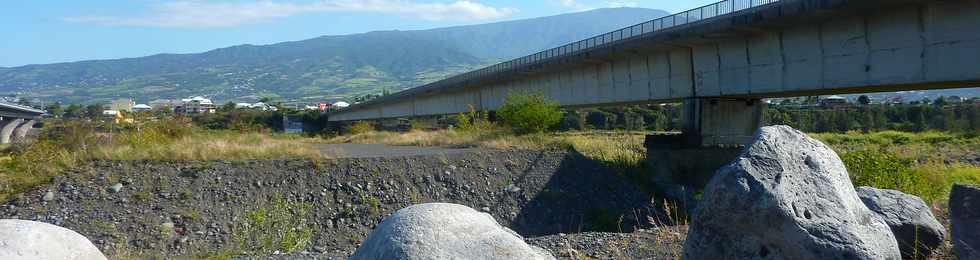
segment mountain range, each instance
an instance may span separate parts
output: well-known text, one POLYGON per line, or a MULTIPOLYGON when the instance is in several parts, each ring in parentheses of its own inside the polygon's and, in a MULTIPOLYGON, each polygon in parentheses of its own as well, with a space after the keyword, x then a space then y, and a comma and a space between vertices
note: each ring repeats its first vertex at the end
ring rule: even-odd
POLYGON ((661 10, 634 8, 609 8, 540 18, 426 30, 400 31, 380 31, 348 35, 316 37, 312 39, 267 45, 241 45, 193 54, 162 54, 144 57, 109 60, 99 60, 0 68, 0 94, 72 103, 104 102, 117 98, 137 98, 137 103, 161 98, 170 99, 201 94, 222 101, 249 101, 267 97, 275 99, 305 102, 344 99, 359 95, 407 89, 463 72, 657 18, 669 14, 661 10))

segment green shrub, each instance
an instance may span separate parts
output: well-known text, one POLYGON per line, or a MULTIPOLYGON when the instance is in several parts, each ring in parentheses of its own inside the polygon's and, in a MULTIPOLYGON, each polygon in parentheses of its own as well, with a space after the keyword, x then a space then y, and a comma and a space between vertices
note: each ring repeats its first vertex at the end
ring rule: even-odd
POLYGON ((853 183, 857 186, 872 186, 880 188, 898 189, 907 187, 913 183, 915 178, 911 174, 911 169, 914 164, 914 160, 899 158, 893 154, 877 150, 862 150, 848 153, 840 156, 847 168, 853 183))
POLYGON ((179 139, 190 135, 192 131, 192 126, 170 119, 160 120, 146 123, 127 131, 120 131, 116 138, 116 143, 127 144, 134 147, 155 146, 153 145, 169 144, 179 139))
POLYGON ((290 253, 305 249, 311 241, 313 234, 317 232, 309 221, 313 217, 311 213, 312 204, 287 202, 282 198, 277 196, 267 203, 247 213, 245 217, 246 222, 239 225, 235 231, 235 237, 239 247, 252 255, 268 255, 274 252, 290 253))
POLYGON ((241 133, 264 133, 271 132, 265 125, 253 122, 247 121, 234 121, 229 125, 228 129, 234 131, 241 133))
POLYGON ((918 165, 913 159, 899 157, 893 153, 875 149, 850 152, 840 156, 847 167, 854 186, 869 186, 877 188, 898 190, 903 192, 921 197, 928 202, 942 202, 947 199, 953 183, 980 184, 980 168, 964 165, 947 165, 942 162, 930 162, 918 165))
POLYGON ((514 128, 519 134, 540 133, 548 130, 560 122, 562 116, 557 102, 547 100, 542 93, 520 94, 512 94, 508 95, 502 107, 497 111, 497 115, 502 122, 514 128))
POLYGON ((482 131, 489 130, 495 127, 494 123, 489 120, 489 114, 484 111, 477 111, 473 105, 469 105, 469 110, 465 113, 461 113, 456 116, 456 124, 459 130, 464 131, 472 132, 477 131, 482 131))
POLYGON ((346 132, 353 135, 366 133, 371 132, 376 130, 375 126, 373 123, 366 121, 359 121, 355 123, 346 127, 346 132))

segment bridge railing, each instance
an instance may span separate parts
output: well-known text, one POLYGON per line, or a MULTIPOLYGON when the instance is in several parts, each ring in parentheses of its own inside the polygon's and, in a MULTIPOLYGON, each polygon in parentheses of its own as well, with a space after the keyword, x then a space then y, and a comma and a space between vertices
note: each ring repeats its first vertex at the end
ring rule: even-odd
MULTIPOLYGON (((666 16, 611 32, 533 54, 464 73, 439 81, 431 83, 422 87, 438 87, 449 86, 503 72, 514 71, 536 65, 545 61, 563 56, 577 54, 638 37, 643 37, 667 29, 745 10, 768 5, 779 2, 784 0, 726 0, 719 2, 671 15, 666 16)), ((388 99, 394 99, 404 95, 409 95, 415 93, 411 89, 388 97, 382 97, 366 103, 373 103, 382 102, 388 99)))

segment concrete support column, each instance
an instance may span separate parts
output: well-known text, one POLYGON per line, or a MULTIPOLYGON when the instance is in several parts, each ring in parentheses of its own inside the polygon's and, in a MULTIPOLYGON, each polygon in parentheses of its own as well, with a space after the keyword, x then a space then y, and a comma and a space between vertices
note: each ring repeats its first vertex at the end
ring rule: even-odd
POLYGON ((648 152, 648 161, 652 171, 657 190, 662 191, 661 195, 673 199, 683 207, 691 209, 695 206, 694 194, 703 188, 718 169, 731 162, 740 154, 742 148, 751 141, 752 136, 762 125, 762 114, 764 110, 764 103, 757 99, 740 100, 730 99, 690 99, 683 102, 682 122, 682 133, 678 135, 655 135, 647 136, 645 145, 648 152))
POLYGON ((11 143, 11 138, 14 130, 24 122, 24 119, 5 118, 0 124, 3 128, 0 128, 0 144, 7 144, 11 143))
POLYGON ((763 115, 765 104, 759 99, 689 99, 684 102, 683 117, 683 133, 692 139, 688 140, 705 147, 718 146, 742 146, 748 143, 754 134, 762 125, 763 115))
POLYGON ((14 131, 12 139, 15 142, 22 142, 25 140, 28 133, 34 126, 37 122, 36 120, 27 120, 26 122, 17 127, 14 131))
POLYGON ((407 121, 402 119, 396 118, 386 118, 384 119, 376 120, 377 123, 376 126, 379 130, 394 131, 400 131, 405 130, 407 121))

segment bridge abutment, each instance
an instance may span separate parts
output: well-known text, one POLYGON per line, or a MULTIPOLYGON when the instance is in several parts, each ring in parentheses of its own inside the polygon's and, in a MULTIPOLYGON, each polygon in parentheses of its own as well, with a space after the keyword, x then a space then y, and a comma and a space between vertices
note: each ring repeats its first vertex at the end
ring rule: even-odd
POLYGON ((29 131, 37 124, 37 120, 26 120, 24 123, 15 128, 14 132, 12 134, 12 141, 17 142, 24 142, 26 138, 29 131))
POLYGON ((0 123, 0 139, 0 144, 7 144, 11 143, 11 138, 13 133, 16 128, 23 124, 24 119, 16 118, 4 118, 0 123))
POLYGON ((694 194, 705 186, 717 169, 729 163, 738 156, 742 149, 751 139, 758 128, 762 126, 762 114, 766 105, 759 99, 690 99, 683 102, 682 122, 682 134, 650 135, 646 137, 645 145, 647 149, 648 160, 657 188, 667 196, 687 207, 693 207, 694 194))

